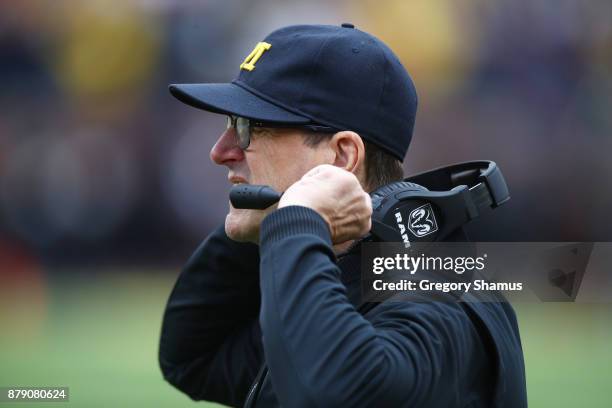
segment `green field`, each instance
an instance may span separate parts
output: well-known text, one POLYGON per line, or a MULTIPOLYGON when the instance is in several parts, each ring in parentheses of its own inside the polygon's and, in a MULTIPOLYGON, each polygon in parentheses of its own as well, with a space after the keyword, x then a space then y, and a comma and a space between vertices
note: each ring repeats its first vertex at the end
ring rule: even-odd
MULTIPOLYGON (((0 290, 0 322, 3 326, 0 341, 0 386, 70 386, 70 402, 65 404, 21 403, 16 406, 57 407, 158 407, 217 406, 213 404, 196 404, 164 382, 158 368, 156 354, 162 310, 174 278, 171 274, 152 273, 147 275, 130 271, 123 275, 84 274, 42 284, 13 285, 10 290, 0 290)), ((529 403, 531 407, 612 407, 612 306, 563 303, 534 304, 517 305, 527 367, 529 403)))

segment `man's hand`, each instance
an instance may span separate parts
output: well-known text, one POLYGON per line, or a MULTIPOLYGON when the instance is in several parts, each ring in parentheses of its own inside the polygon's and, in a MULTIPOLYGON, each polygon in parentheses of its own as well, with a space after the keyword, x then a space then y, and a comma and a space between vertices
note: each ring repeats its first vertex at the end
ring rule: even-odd
POLYGON ((319 165, 308 172, 299 180, 287 189, 280 200, 278 208, 294 205, 308 207, 319 213, 329 226, 333 243, 337 244, 361 237, 368 233, 371 227, 371 220, 372 208, 370 196, 363 190, 356 176, 352 173, 332 165, 319 165))

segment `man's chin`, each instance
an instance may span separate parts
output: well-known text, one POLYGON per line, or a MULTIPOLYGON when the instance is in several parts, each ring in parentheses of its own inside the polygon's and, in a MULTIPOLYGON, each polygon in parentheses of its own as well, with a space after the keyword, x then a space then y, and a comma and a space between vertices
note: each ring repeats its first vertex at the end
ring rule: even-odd
POLYGON ((231 208, 225 219, 225 231, 227 236, 231 239, 238 242, 248 242, 257 243, 259 238, 259 223, 257 221, 253 210, 242 210, 231 208))

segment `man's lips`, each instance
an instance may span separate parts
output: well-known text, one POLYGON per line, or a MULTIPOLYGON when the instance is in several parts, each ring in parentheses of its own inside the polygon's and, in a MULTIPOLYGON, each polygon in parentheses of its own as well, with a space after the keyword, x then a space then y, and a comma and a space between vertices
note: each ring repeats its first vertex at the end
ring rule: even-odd
POLYGON ((244 178, 236 176, 232 176, 228 177, 228 179, 231 184, 248 184, 248 182, 244 178))

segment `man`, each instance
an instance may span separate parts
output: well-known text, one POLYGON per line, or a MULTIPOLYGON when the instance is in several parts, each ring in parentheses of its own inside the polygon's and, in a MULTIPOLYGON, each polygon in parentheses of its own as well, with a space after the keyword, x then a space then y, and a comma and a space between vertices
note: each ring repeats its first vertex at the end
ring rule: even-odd
POLYGON ((366 308, 360 301, 359 243, 370 227, 371 203, 367 192, 402 177, 401 164, 411 139, 417 103, 413 82, 395 55, 381 41, 349 24, 339 26, 292 26, 275 31, 259 44, 240 66, 240 76, 230 84, 171 85, 170 90, 180 100, 195 107, 228 116, 227 128, 209 153, 214 162, 227 167, 229 183, 264 184, 285 192, 278 205, 263 211, 230 209, 223 226, 211 234, 189 260, 170 296, 163 323, 159 356, 164 378, 195 400, 205 399, 233 406, 338 407, 526 407, 524 366, 516 319, 509 305, 501 303, 486 304, 385 302, 366 308))

